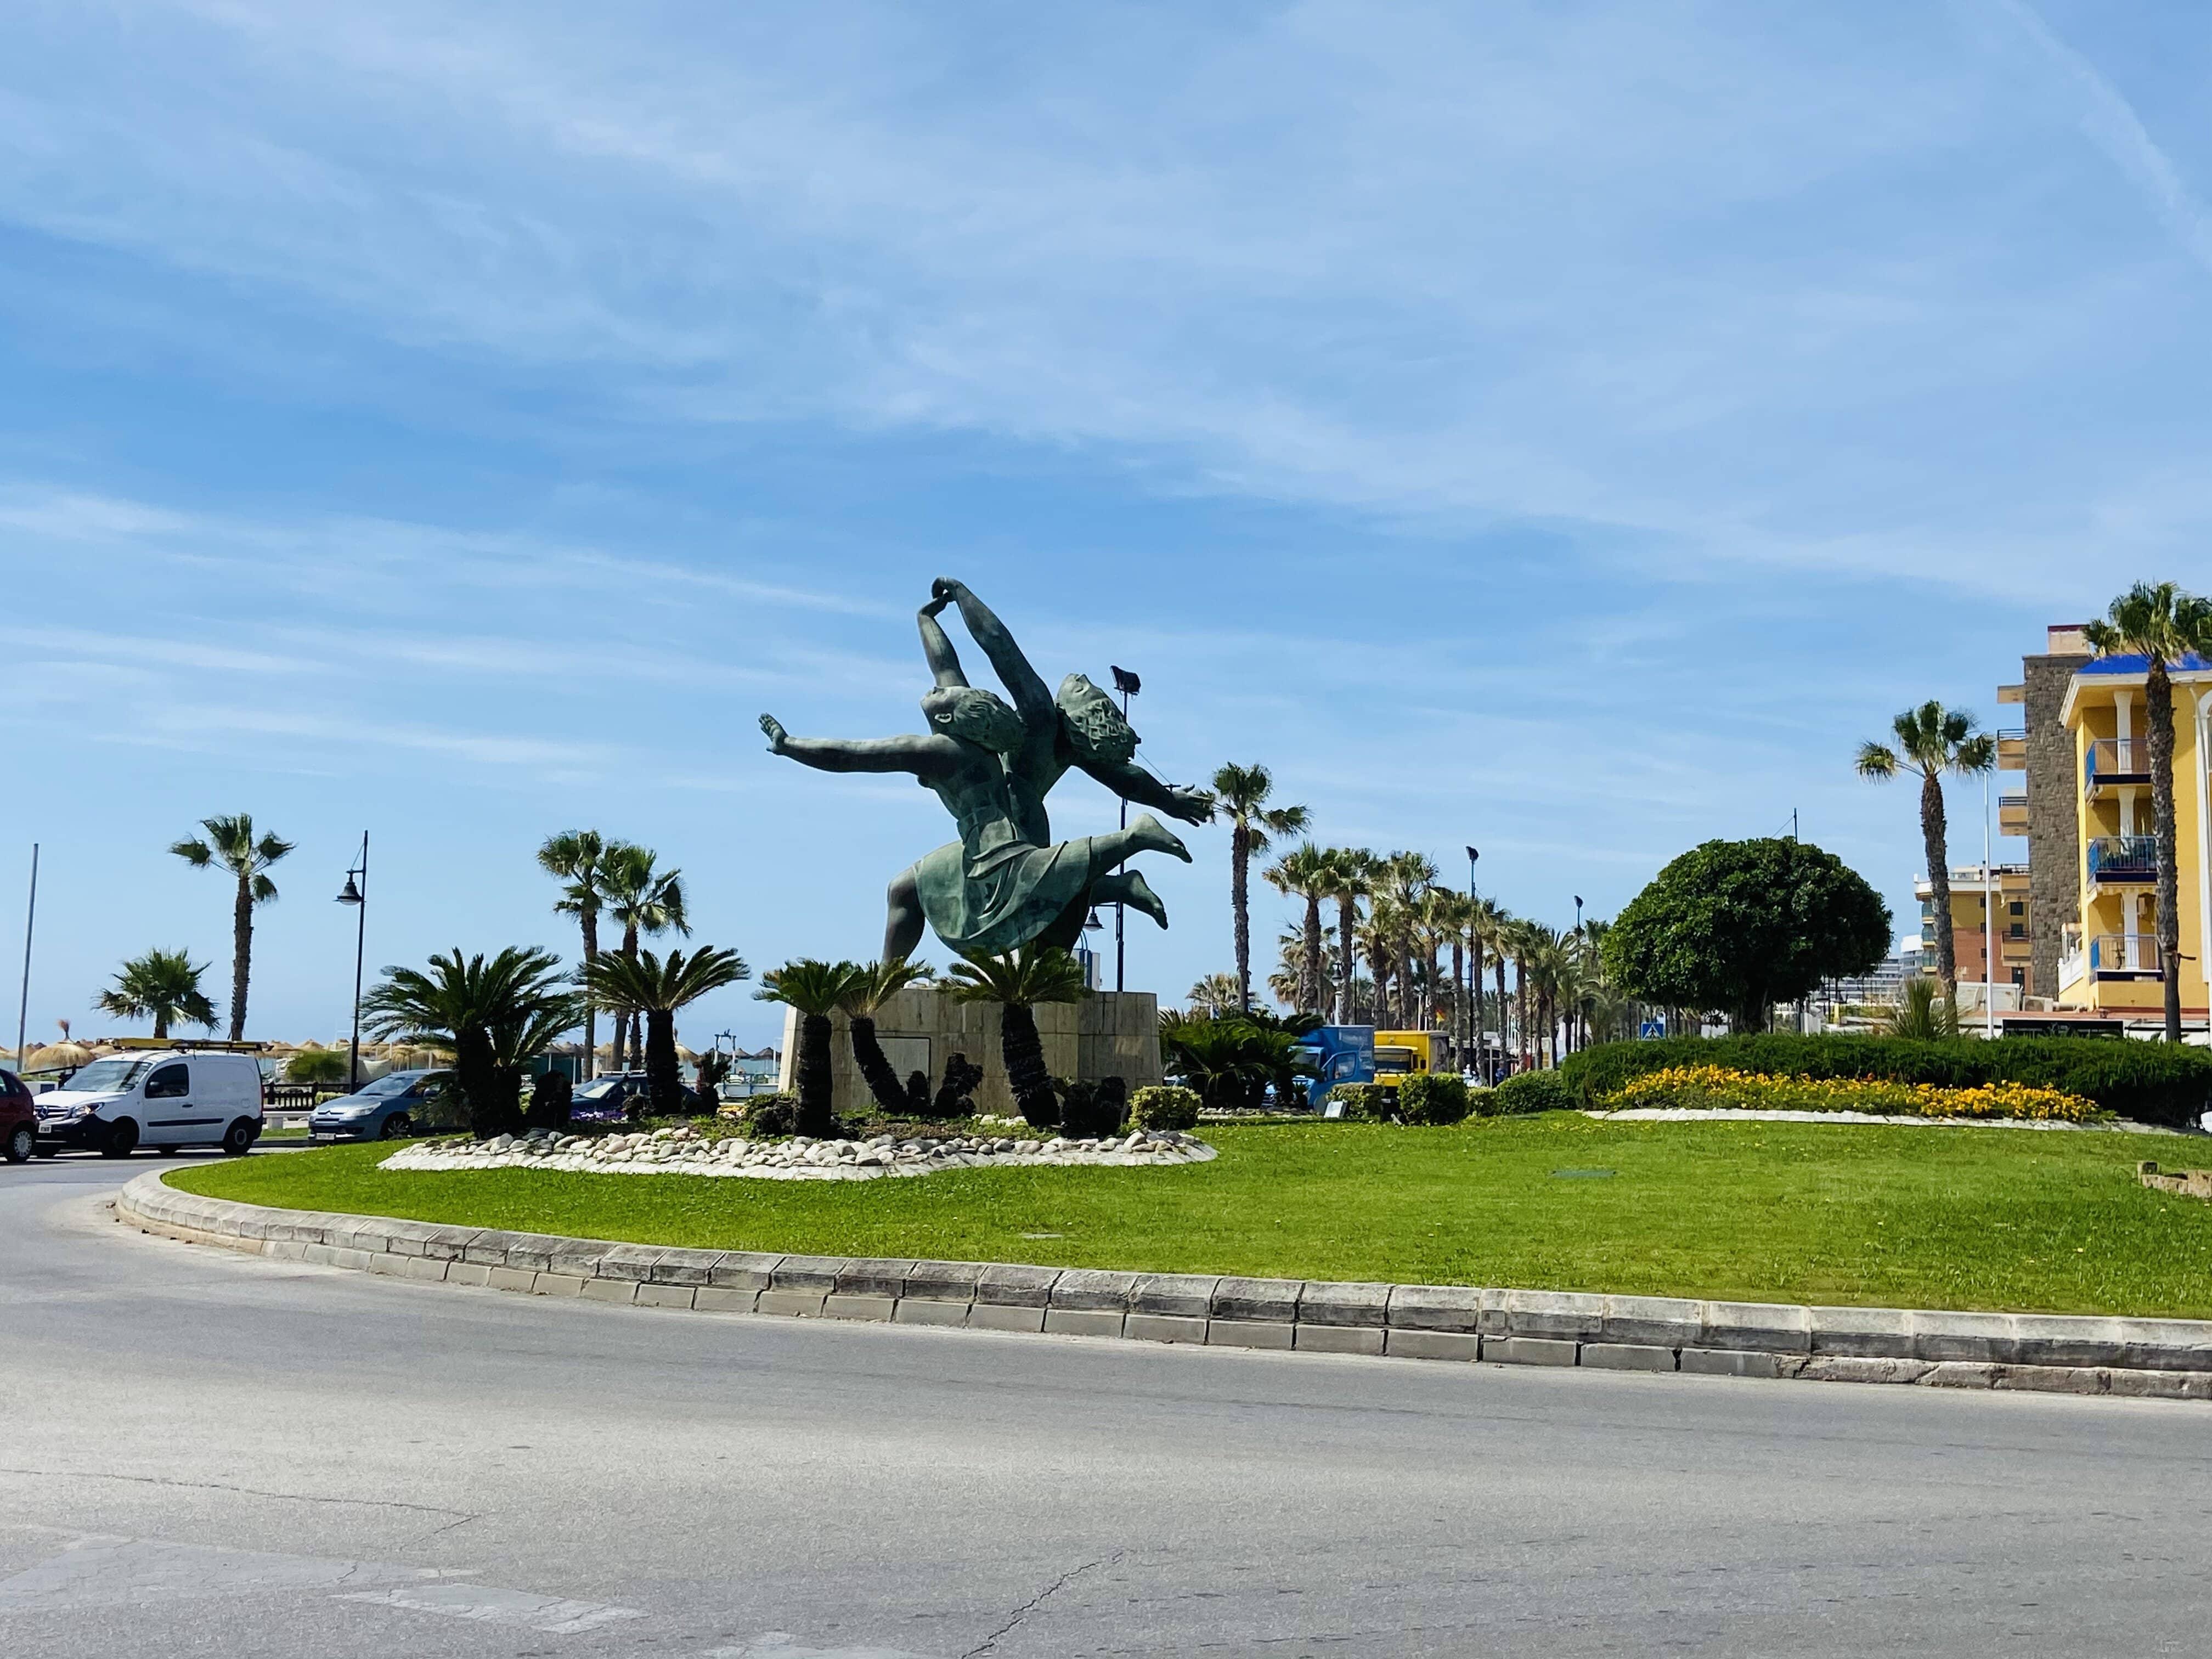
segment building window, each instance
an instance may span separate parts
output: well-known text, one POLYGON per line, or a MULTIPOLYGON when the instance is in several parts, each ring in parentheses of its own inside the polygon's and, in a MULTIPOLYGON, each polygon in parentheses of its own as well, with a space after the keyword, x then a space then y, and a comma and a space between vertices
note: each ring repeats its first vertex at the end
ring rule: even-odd
POLYGON ((2014 916, 2024 916, 2026 913, 2026 902, 2020 901, 2014 901, 2009 904, 2009 914, 2014 916))

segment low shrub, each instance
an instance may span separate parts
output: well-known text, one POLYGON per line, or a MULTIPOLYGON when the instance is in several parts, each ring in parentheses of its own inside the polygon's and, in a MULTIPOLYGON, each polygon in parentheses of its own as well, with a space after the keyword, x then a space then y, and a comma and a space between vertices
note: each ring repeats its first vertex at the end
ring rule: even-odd
POLYGON ((795 1133, 797 1103, 787 1095, 770 1094, 752 1098, 746 1104, 744 1121, 748 1134, 754 1137, 787 1136, 795 1133))
POLYGON ((1488 1115, 1513 1115, 1581 1108, 1582 1097, 1557 1069, 1520 1073, 1503 1080, 1480 1103, 1488 1115))
POLYGON ((1126 1117, 1127 1103, 1125 1081, 1115 1076, 1095 1082, 1054 1080, 1060 1099, 1060 1133, 1072 1139, 1101 1139, 1120 1133, 1126 1117))
POLYGON ((1397 1091, 1397 1116, 1406 1124, 1437 1126, 1458 1123, 1468 1116, 1473 1106, 1467 1082, 1458 1074, 1415 1073, 1400 1079, 1397 1091))
POLYGON ((1132 1121, 1146 1129, 1188 1131, 1196 1126, 1201 1102, 1197 1091, 1176 1085, 1161 1085, 1139 1088, 1130 1099, 1132 1121))
POLYGON ((564 1072, 549 1071, 535 1078, 525 1119, 529 1127, 558 1130, 566 1128, 569 1125, 573 1095, 573 1083, 564 1072))
POLYGON ((1327 1099, 1342 1103, 1342 1118, 1353 1121, 1389 1121, 1395 1116, 1395 1091, 1382 1085, 1373 1083, 1342 1083, 1333 1086, 1327 1099))
POLYGON ((2160 1042, 2084 1037, 1920 1040, 1862 1036, 1746 1035, 1709 1039, 1693 1037, 1602 1044, 1571 1054, 1559 1070, 1582 1105, 1616 1094, 1634 1077, 1673 1067, 1705 1066, 1772 1077, 1865 1079, 1957 1088, 2009 1082, 2080 1096, 2126 1120, 2191 1128, 2212 1104, 2212 1051, 2160 1042))
POLYGON ((1871 1079, 1772 1077, 1706 1066, 1674 1067, 1640 1075, 1598 1103, 1605 1109, 1663 1108, 1808 1111, 1846 1111, 1938 1118, 1984 1118, 2084 1122, 2108 1119, 2112 1115, 2087 1097, 2027 1085, 2003 1082, 1958 1088, 1871 1079))

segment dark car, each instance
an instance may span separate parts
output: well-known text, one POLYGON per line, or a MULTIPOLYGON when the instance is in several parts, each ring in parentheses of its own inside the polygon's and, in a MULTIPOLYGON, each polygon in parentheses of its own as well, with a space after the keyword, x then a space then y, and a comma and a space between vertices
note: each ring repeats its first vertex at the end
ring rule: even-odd
POLYGON ((574 1123, 600 1124, 622 1122, 646 1112, 649 1089, 646 1075, 641 1072, 603 1074, 577 1086, 572 1095, 569 1120, 574 1123))
POLYGON ((310 1140, 319 1143, 399 1139, 436 1129, 459 1127, 459 1114, 450 1100, 451 1070, 411 1070, 392 1073, 366 1085, 356 1093, 322 1103, 311 1112, 308 1126, 310 1140))
POLYGON ((32 1158, 36 1143, 36 1115, 30 1091, 15 1073, 0 1069, 0 1153, 8 1163, 21 1164, 32 1158))

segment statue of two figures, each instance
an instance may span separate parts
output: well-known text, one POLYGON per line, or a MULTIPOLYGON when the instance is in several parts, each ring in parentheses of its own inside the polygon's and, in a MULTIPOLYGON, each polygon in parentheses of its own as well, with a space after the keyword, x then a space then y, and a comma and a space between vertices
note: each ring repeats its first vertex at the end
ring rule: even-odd
POLYGON ((908 772, 937 794, 958 826, 959 839, 929 854, 891 882, 884 959, 903 960, 918 947, 926 922, 954 952, 973 957, 1044 945, 1073 950, 1094 904, 1121 902, 1166 925, 1165 908, 1139 872, 1117 868, 1135 854, 1160 851, 1189 861, 1185 844, 1148 811, 1124 830, 1060 843, 1051 840, 1047 795, 1070 769, 1083 771, 1121 798, 1194 824, 1208 821, 1212 804, 1205 792, 1167 785, 1133 763, 1138 738, 1107 693, 1080 674, 1067 676, 1055 695, 1046 687, 998 617, 961 583, 939 578, 918 617, 924 652, 936 684, 921 700, 929 729, 922 734, 857 741, 792 737, 772 715, 759 720, 773 752, 828 772, 908 772), (969 684, 939 617, 954 606, 1012 700, 969 684))

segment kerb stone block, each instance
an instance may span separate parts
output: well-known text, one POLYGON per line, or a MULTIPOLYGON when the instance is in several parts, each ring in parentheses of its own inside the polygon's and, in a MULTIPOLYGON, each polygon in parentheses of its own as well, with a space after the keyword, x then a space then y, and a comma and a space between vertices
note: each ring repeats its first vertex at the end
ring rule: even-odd
POLYGON ((1477 1334, 1480 1328, 1482 1292, 1475 1287, 1401 1285, 1393 1288, 1387 1304, 1387 1319, 1390 1328, 1477 1334))
POLYGON ((1120 1337, 1123 1333, 1124 1314, 1119 1311, 1097 1309, 1069 1309, 1054 1306, 1045 1310, 1042 1328, 1046 1333, 1096 1337, 1120 1337))
POLYGON ((1482 1358, 1499 1363, 1555 1366, 1573 1366, 1577 1362, 1577 1343, 1561 1339, 1522 1337, 1484 1340, 1482 1358))
POLYGON ((1670 1347, 1649 1345, 1601 1343, 1582 1344, 1578 1361, 1582 1366, 1605 1369, 1671 1373, 1677 1369, 1676 1351, 1670 1347))
POLYGON ((1290 1323, 1268 1321, 1241 1321, 1217 1317, 1209 1322, 1206 1340, 1209 1346, 1222 1346, 1267 1350, 1291 1350, 1294 1346, 1295 1327, 1290 1323))
POLYGON ((1302 1322, 1294 1328, 1294 1346, 1297 1351, 1374 1356, 1384 1353, 1387 1329, 1378 1325, 1340 1325, 1311 1324, 1302 1322))
POLYGON ((1386 1334, 1385 1352, 1389 1357, 1472 1362, 1486 1356, 1485 1349, 1492 1343, 1506 1339, 1485 1339, 1474 1333, 1392 1328, 1386 1334))
POLYGON ((1209 1312, 1214 1320, 1248 1323, 1258 1322, 1289 1324, 1296 1320, 1303 1280, 1223 1277, 1215 1284, 1209 1312))
POLYGON ((1393 1285, 1387 1283, 1307 1281, 1301 1286, 1296 1315, 1300 1327, 1382 1328, 1389 1323, 1388 1310, 1393 1285))
POLYGON ((1133 1312, 1127 1316, 1122 1334, 1133 1340, 1173 1343, 1204 1344, 1207 1340, 1208 1322, 1206 1318, 1133 1312))

